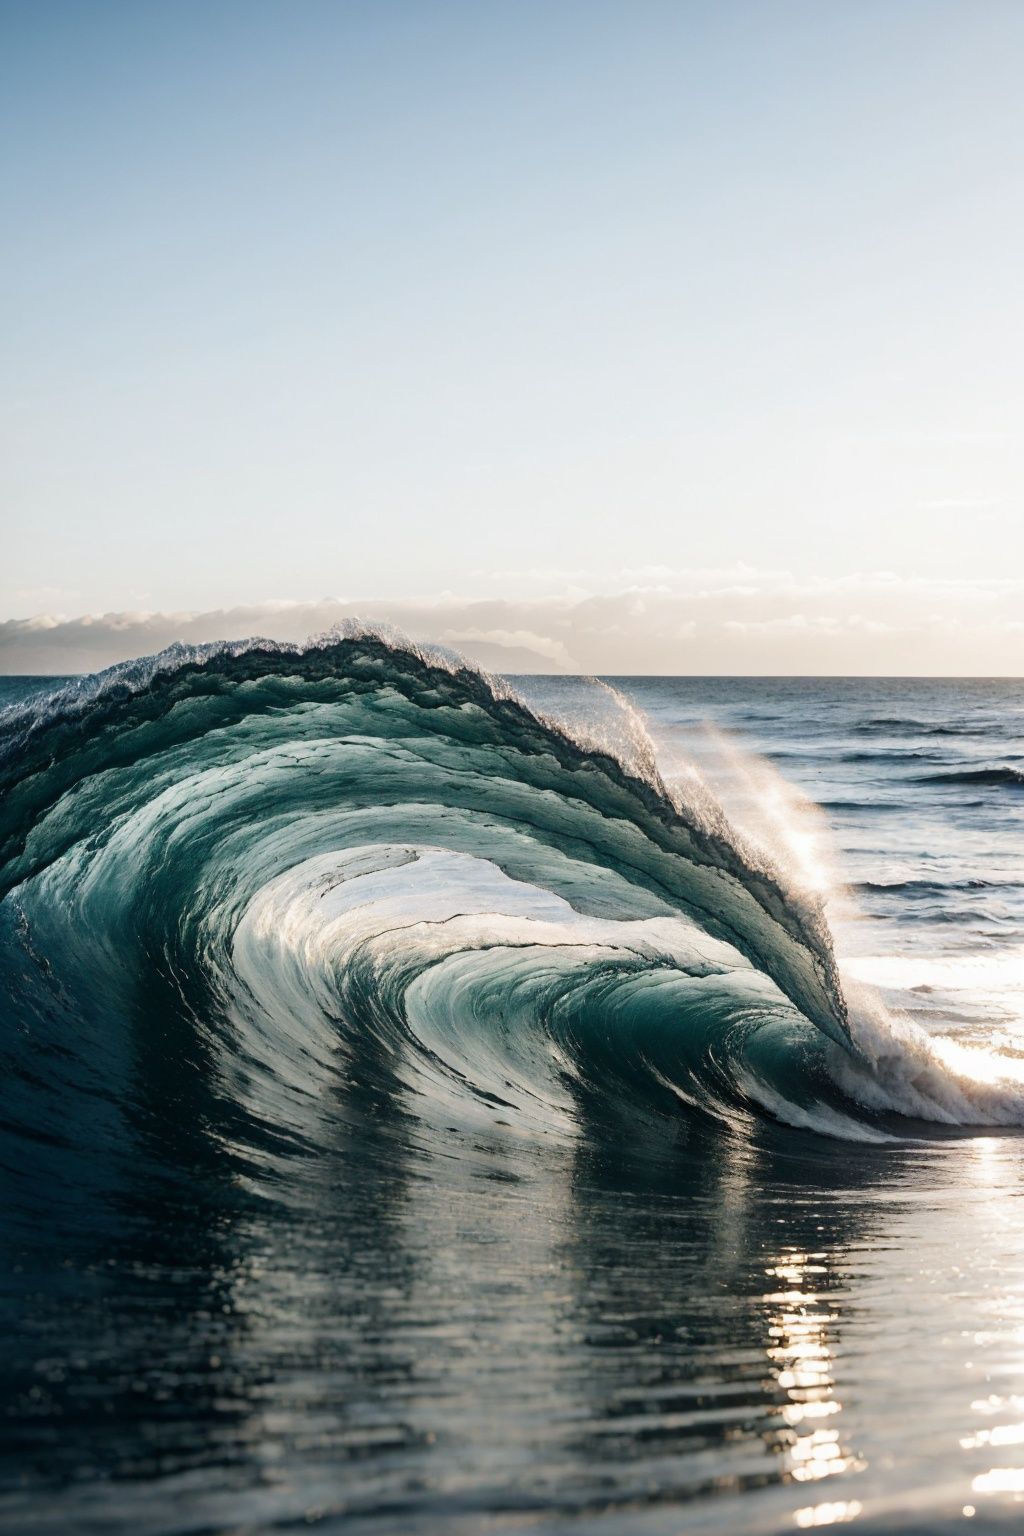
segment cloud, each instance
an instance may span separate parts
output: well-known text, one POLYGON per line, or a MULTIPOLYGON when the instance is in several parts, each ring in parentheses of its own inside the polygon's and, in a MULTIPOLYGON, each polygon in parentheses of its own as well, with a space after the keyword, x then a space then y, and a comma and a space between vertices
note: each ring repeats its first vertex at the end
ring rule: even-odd
POLYGON ((490 648, 497 647, 504 650, 524 650, 534 657, 546 658, 560 671, 578 671, 572 655, 561 640, 554 639, 531 630, 485 629, 470 626, 462 629, 456 627, 443 630, 437 637, 441 642, 462 650, 478 648, 482 645, 490 648))
POLYGON ((887 570, 834 577, 805 577, 738 566, 684 571, 659 566, 625 572, 618 588, 585 587, 581 571, 574 586, 551 577, 556 590, 530 597, 467 597, 447 592, 390 602, 327 597, 316 600, 274 599, 206 612, 128 610, 68 618, 54 611, 0 623, 0 671, 54 674, 95 669, 181 641, 188 643, 259 636, 298 641, 352 616, 391 623, 414 638, 447 643, 493 671, 578 671, 611 674, 652 673, 1024 675, 1024 581, 1009 577, 980 580, 902 576, 887 570))

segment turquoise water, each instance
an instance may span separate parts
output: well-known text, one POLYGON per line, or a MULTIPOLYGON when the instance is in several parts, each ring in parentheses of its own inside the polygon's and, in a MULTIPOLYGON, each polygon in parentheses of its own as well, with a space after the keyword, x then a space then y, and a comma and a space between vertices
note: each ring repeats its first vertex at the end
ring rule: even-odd
POLYGON ((522 695, 565 728, 540 723, 504 688, 369 636, 350 636, 307 651, 262 646, 173 655, 46 698, 35 682, 1 684, 0 924, 3 1421, 0 1524, 11 1531, 758 1532, 845 1524, 871 1531, 1017 1528, 1024 1496, 1024 1288, 1019 1127, 1024 1121, 1022 685, 1016 682, 706 679, 517 679, 522 695))

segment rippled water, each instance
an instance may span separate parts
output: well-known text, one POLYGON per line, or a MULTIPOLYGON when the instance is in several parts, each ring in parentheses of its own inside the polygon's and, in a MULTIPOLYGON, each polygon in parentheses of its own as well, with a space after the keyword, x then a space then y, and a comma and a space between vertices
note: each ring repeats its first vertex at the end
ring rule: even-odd
MULTIPOLYGON (((4 1396, 0 1524, 11 1531, 752 1532, 847 1524, 871 1531, 1017 1528, 1024 1510, 1024 1263, 1018 1068, 1024 1053, 1024 861, 1020 683, 628 679, 614 685, 647 719, 669 790, 700 810, 710 783, 739 833, 708 852, 641 790, 625 788, 465 687, 404 660, 401 687, 367 647, 318 662, 239 659, 166 673, 18 737, 4 815, 9 890, 0 907, 4 991, 2 1336, 4 1396), (832 928, 842 976, 872 986, 895 1034, 868 1071, 829 1038, 830 979, 800 957, 817 953, 816 891, 832 928), (737 953, 698 906, 709 878, 723 879, 737 953), (901 1020, 942 1047, 929 1056, 901 1020)), ((611 694, 581 680, 519 679, 530 702, 635 754, 637 722, 611 694)))

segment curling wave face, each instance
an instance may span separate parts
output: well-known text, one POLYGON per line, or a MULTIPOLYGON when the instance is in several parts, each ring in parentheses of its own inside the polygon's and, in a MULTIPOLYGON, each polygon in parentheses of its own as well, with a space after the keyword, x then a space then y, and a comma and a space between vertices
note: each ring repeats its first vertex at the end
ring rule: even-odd
POLYGON ((72 1189, 110 1179, 108 1160, 144 1153, 173 1165, 161 1128, 184 1113, 215 1118, 219 1142, 250 1187, 280 1195, 291 1157, 311 1154, 332 1134, 330 1085, 343 1081, 370 1095, 385 1081, 403 1104, 402 1136, 456 1152, 465 1136, 575 1137, 583 1120, 638 1148, 646 1131, 710 1117, 741 1137, 760 1116, 858 1141, 911 1133, 917 1120, 955 1124, 1021 1120, 1021 1084, 949 1054, 842 987, 823 906, 735 832, 706 790, 670 791, 636 719, 616 752, 537 715, 509 690, 459 661, 356 628, 296 648, 263 641, 172 651, 107 672, 0 717, 0 968, 10 1017, 5 1164, 28 1191, 41 1159, 72 1189), (146 1104, 139 1106, 135 1067, 140 1050, 150 1057, 146 1104))

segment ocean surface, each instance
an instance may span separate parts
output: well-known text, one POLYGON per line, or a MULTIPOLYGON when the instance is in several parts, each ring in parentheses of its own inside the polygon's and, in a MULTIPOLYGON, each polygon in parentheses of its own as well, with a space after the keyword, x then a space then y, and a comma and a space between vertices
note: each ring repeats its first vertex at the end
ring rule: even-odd
POLYGON ((1020 681, 486 678, 452 660, 354 629, 301 648, 259 642, 170 652, 90 679, 0 681, 0 1530, 21 1533, 515 1533, 757 1534, 841 1525, 872 1532, 1018 1531, 1024 1517, 1024 691, 1020 681))

